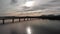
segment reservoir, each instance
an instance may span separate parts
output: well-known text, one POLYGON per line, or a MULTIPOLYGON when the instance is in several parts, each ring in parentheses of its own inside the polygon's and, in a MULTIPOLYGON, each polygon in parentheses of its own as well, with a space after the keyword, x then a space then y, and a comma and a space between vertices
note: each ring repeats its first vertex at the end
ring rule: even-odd
POLYGON ((34 20, 27 21, 23 21, 14 23, 8 24, 4 24, 0 25, 0 34, 60 34, 60 20, 51 20, 43 19, 45 20, 41 19, 32 19, 34 20))

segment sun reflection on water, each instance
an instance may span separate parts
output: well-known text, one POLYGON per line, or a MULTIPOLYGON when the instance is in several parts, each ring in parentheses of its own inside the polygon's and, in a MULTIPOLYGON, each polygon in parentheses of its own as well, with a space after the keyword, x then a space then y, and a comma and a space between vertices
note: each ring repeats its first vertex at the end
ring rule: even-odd
POLYGON ((27 34, 31 34, 31 28, 29 27, 27 27, 27 34))

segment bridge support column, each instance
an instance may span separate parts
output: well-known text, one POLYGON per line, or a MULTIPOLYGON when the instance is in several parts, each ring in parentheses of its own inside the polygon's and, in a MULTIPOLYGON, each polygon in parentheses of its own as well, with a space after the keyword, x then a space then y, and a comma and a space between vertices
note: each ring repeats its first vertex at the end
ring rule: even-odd
POLYGON ((27 18, 27 22, 29 19, 30 18, 27 18))
POLYGON ((5 21, 4 20, 6 19, 3 19, 3 25, 5 21))
POLYGON ((14 23, 14 17, 12 20, 12 23, 14 23))
POLYGON ((20 23, 20 19, 19 17, 19 21, 20 23))
POLYGON ((24 22, 25 20, 27 18, 24 18, 24 22))
POLYGON ((30 20, 32 19, 30 18, 29 18, 30 20))

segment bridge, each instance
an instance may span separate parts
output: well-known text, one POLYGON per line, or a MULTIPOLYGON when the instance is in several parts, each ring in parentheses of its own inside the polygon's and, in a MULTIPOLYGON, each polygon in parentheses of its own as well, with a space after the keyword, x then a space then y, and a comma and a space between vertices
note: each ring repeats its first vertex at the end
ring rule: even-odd
POLYGON ((0 17, 0 20, 2 20, 2 24, 5 24, 5 20, 9 19, 13 20, 12 21, 13 24, 15 19, 19 19, 19 23, 22 18, 25 22, 25 19, 27 19, 27 21, 32 19, 30 18, 38 18, 38 16, 24 16, 20 17, 19 15, 19 17, 15 16, 7 16, 3 17, 0 17))

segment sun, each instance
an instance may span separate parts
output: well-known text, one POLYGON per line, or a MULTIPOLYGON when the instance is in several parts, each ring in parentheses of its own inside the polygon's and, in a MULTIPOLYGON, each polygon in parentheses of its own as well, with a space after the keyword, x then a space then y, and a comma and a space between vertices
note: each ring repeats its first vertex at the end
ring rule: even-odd
POLYGON ((34 1, 29 1, 25 3, 24 6, 28 7, 32 7, 34 5, 34 1))

